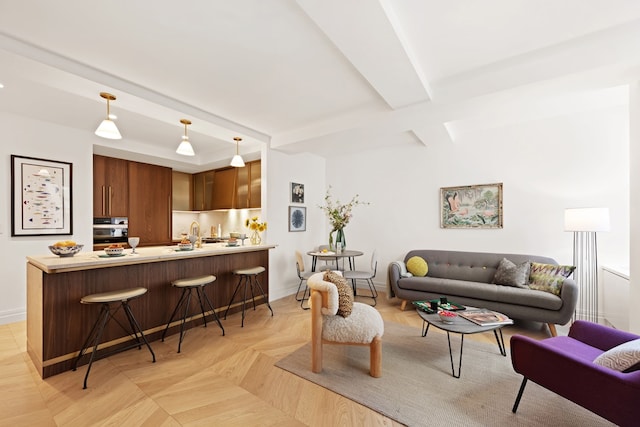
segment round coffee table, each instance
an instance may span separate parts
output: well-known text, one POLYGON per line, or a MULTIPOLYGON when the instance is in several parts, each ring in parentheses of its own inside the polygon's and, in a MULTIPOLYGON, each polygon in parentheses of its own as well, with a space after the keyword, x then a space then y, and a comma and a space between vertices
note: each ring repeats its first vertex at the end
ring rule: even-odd
MULTIPOLYGON (((422 336, 426 337, 430 325, 447 332, 447 337, 451 364, 452 376, 456 378, 460 378, 464 338, 465 334, 472 334, 490 331, 494 333, 499 349, 501 355, 506 357, 506 350, 504 345, 504 341, 501 329, 505 324, 482 326, 476 324, 460 316, 453 318, 451 323, 444 323, 437 313, 429 314, 417 308, 416 310, 419 316, 423 319, 422 336), (457 333, 461 335, 460 352, 457 374, 455 373, 451 344, 450 333, 457 333)), ((474 307, 466 307, 471 310, 474 307)))

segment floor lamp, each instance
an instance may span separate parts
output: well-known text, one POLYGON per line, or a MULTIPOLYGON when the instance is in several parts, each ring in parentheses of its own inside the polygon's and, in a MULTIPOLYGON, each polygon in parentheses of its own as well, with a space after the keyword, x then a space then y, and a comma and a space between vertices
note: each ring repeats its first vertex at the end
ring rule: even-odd
POLYGON ((574 231, 573 248, 573 262, 576 267, 574 278, 579 287, 578 307, 574 315, 574 320, 581 319, 598 323, 598 277, 597 244, 596 233, 600 231, 610 231, 609 208, 571 208, 565 210, 565 231, 574 231))

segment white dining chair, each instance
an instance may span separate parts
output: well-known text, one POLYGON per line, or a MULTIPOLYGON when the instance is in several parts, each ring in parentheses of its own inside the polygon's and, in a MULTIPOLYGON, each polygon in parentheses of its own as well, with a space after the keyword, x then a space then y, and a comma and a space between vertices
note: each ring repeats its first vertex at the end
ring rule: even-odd
POLYGON ((373 278, 376 276, 377 268, 377 250, 373 250, 371 258, 370 270, 366 271, 358 270, 346 270, 342 273, 345 279, 351 280, 354 292, 354 295, 356 295, 357 285, 357 280, 365 280, 371 292, 371 296, 363 295, 363 296, 372 298, 374 302, 374 307, 377 303, 378 293, 373 282, 373 278))

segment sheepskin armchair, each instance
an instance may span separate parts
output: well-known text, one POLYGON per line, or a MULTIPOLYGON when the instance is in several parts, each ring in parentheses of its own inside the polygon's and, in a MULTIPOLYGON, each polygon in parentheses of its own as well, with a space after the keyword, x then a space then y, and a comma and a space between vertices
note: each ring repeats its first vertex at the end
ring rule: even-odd
POLYGON ((384 331, 384 324, 380 313, 374 308, 369 305, 353 301, 353 307, 350 315, 346 317, 338 315, 339 297, 336 285, 323 279, 324 273, 316 273, 309 278, 307 283, 311 291, 310 304, 311 308, 312 344, 312 371, 319 374, 322 370, 322 349, 324 344, 360 345, 370 347, 370 376, 378 378, 382 373, 382 338, 384 331))

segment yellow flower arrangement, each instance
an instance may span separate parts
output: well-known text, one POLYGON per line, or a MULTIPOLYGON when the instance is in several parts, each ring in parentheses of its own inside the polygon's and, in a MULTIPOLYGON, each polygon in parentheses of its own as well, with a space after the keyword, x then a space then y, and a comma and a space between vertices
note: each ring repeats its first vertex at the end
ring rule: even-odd
POLYGON ((264 232, 267 228, 267 222, 261 222, 259 221, 259 217, 255 216, 256 217, 248 218, 246 219, 245 224, 246 227, 253 231, 264 232))

